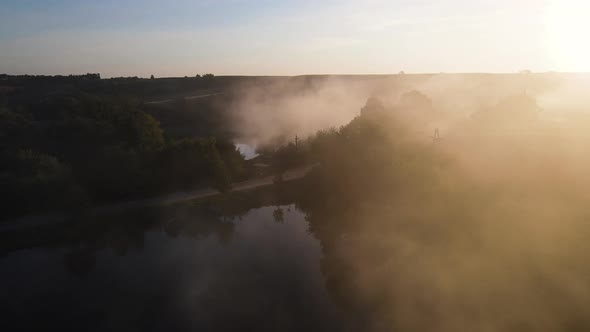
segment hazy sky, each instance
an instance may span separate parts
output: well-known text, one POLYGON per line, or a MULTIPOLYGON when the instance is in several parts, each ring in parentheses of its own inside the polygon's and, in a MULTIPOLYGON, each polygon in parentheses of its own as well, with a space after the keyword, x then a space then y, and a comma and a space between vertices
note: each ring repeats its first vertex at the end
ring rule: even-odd
POLYGON ((317 73, 396 73, 402 70, 409 72, 514 72, 524 69, 536 71, 590 71, 590 47, 585 36, 590 30, 590 24, 585 16, 590 14, 590 6, 585 1, 517 0, 444 0, 430 1, 412 0, 335 1, 205 0, 181 1, 147 0, 0 0, 0 73, 59 74, 98 72, 105 76, 181 76, 199 73, 291 75, 317 73))

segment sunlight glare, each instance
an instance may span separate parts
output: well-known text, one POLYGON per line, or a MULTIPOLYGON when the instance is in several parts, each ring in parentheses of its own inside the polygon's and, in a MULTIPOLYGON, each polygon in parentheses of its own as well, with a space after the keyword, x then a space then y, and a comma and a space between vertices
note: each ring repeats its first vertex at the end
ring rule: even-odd
POLYGON ((574 1, 553 1, 546 7, 547 37, 547 45, 557 70, 560 71, 571 71, 586 72, 590 71, 590 44, 587 39, 587 35, 590 31, 590 20, 587 19, 590 12, 590 3, 583 0, 576 0, 574 1))

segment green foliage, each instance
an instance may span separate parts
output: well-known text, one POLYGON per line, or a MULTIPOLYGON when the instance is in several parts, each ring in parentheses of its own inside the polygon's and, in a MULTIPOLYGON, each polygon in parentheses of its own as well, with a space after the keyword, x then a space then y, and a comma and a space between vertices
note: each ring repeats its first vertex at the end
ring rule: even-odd
POLYGON ((25 132, 31 129, 32 124, 30 119, 24 115, 10 110, 9 109, 0 107, 0 150, 6 151, 14 147, 14 142, 21 142, 22 145, 27 138, 25 132))
POLYGON ((53 156, 26 149, 17 151, 16 155, 4 156, 0 173, 0 197, 7 208, 2 211, 9 215, 17 213, 30 212, 48 209, 52 210, 75 207, 85 203, 86 198, 79 186, 74 181, 69 166, 61 162, 53 156))
MULTIPOLYGON (((298 205, 307 215, 310 230, 321 242, 323 256, 321 266, 328 290, 343 311, 353 313, 360 322, 373 322, 378 330, 402 331, 463 330, 476 330, 484 324, 492 330, 585 330, 590 323, 585 317, 585 307, 575 304, 588 298, 569 288, 572 283, 587 288, 590 270, 586 255, 589 235, 587 204, 589 180, 586 174, 590 164, 584 138, 561 135, 545 135, 539 130, 533 138, 530 134, 498 137, 485 132, 465 138, 462 127, 437 144, 414 138, 395 110, 382 112, 367 112, 340 129, 320 132, 306 142, 310 154, 319 165, 304 179, 304 192, 300 194, 298 205)), ((488 129, 500 125, 518 129, 537 123, 535 99, 521 96, 499 102, 497 111, 490 111, 488 129)))
POLYGON ((303 162, 303 155, 295 145, 294 143, 290 143, 285 146, 281 147, 274 152, 273 156, 273 160, 275 168, 275 171, 278 175, 286 171, 286 170, 300 166, 303 162))
POLYGON ((216 139, 215 142, 216 149, 218 150, 221 159, 230 176, 233 181, 239 181, 246 180, 247 176, 247 172, 244 166, 244 158, 239 151, 235 145, 231 142, 227 140, 220 139, 216 139))
POLYGON ((84 166, 80 166, 78 176, 79 179, 91 196, 97 200, 103 201, 107 200, 128 199, 135 196, 143 194, 148 194, 156 192, 157 183, 152 174, 153 172, 148 165, 146 156, 136 150, 117 146, 110 146, 102 148, 94 154, 84 166))
POLYGON ((231 177, 218 151, 214 140, 210 140, 207 149, 206 154, 211 174, 214 180, 214 184, 217 189, 223 192, 229 190, 231 183, 231 177))
MULTIPOLYGON (((0 107, 0 141, 1 153, 0 176, 3 196, 9 204, 5 215, 13 213, 19 214, 50 210, 58 210, 79 207, 89 201, 96 203, 117 200, 131 199, 179 190, 193 189, 197 186, 214 186, 223 191, 229 188, 233 179, 240 179, 244 177, 243 159, 232 143, 222 139, 166 139, 158 121, 144 110, 144 106, 136 100, 119 96, 84 93, 60 93, 34 102, 14 100, 12 108, 0 107)), ((30 82, 30 78, 24 78, 25 82, 30 82)))
POLYGON ((212 185, 222 191, 229 189, 232 180, 232 176, 240 176, 239 172, 243 169, 241 156, 236 156, 237 150, 232 146, 232 150, 218 149, 219 145, 224 146, 231 143, 219 142, 213 139, 182 139, 184 140, 173 141, 168 144, 166 148, 159 153, 157 157, 157 168, 162 170, 166 177, 161 180, 163 185, 170 185, 171 187, 187 189, 199 185, 212 185), (232 170, 237 170, 239 173, 233 173, 232 170))

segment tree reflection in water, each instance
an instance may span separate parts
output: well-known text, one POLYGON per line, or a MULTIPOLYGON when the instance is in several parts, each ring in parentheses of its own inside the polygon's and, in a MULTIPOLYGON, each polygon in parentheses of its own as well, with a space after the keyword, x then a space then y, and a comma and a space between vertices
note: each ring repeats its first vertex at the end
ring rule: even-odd
POLYGON ((210 204, 198 207, 189 204, 170 208, 132 211, 77 220, 67 225, 45 229, 45 237, 41 231, 13 233, 13 241, 4 242, 4 254, 0 259, 0 268, 12 272, 0 278, 4 285, 13 285, 0 302, 0 308, 11 318, 6 321, 7 326, 15 326, 32 314, 37 318, 20 325, 28 329, 47 327, 62 329, 107 330, 135 329, 156 331, 171 330, 212 330, 217 331, 256 330, 260 331, 347 330, 347 325, 333 305, 325 289, 320 267, 321 249, 316 239, 309 235, 303 212, 293 206, 271 206, 255 209, 232 208, 243 212, 224 215, 215 212, 232 210, 219 207, 224 204, 210 204), (281 222, 276 222, 277 211, 281 211, 281 222), (28 264, 38 272, 33 273, 23 264, 28 264), (34 263, 35 256, 45 263, 34 263))

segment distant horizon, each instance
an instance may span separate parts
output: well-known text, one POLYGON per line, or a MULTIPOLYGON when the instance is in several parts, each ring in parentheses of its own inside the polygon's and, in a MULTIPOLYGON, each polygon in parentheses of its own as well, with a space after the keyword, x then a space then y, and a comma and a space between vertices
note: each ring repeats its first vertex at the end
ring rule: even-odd
MULTIPOLYGON (((286 75, 260 74, 220 74, 210 73, 217 77, 271 77, 275 78, 288 77, 325 76, 391 76, 414 75, 520 75, 524 74, 539 75, 553 74, 568 75, 589 75, 590 71, 581 71, 577 72, 573 71, 532 71, 524 70, 515 72, 414 72, 392 73, 338 73, 334 74, 326 73, 314 73, 286 75)), ((151 75, 144 76, 138 75, 123 76, 119 75, 115 76, 105 76, 98 72, 89 72, 73 73, 57 74, 35 73, 8 73, 0 72, 0 75, 15 76, 39 76, 56 77, 83 76, 89 74, 99 74, 101 79, 131 78, 146 79, 150 79, 151 75)), ((191 75, 167 76, 158 76, 154 75, 154 79, 174 79, 195 78, 197 74, 191 75)), ((199 73, 201 76, 209 73, 199 73)))

